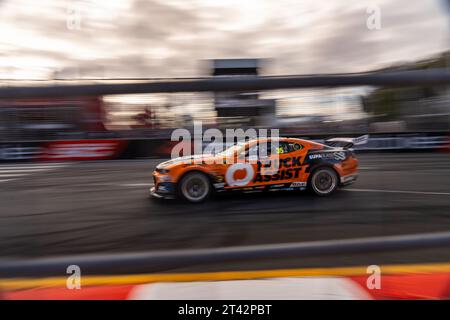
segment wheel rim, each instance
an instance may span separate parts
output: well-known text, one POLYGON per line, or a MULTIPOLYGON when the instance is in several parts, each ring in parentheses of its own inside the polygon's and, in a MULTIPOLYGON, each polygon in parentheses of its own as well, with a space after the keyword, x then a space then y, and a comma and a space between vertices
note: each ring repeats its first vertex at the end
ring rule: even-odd
POLYGON ((197 175, 193 175, 195 176, 187 177, 183 183, 182 188, 183 194, 188 200, 193 201, 197 201, 201 200, 206 196, 209 191, 209 187, 207 179, 205 177, 197 175))
POLYGON ((325 194, 330 192, 335 188, 336 184, 336 177, 332 173, 327 170, 321 170, 316 173, 314 177, 313 186, 316 192, 320 193, 321 194, 325 194))

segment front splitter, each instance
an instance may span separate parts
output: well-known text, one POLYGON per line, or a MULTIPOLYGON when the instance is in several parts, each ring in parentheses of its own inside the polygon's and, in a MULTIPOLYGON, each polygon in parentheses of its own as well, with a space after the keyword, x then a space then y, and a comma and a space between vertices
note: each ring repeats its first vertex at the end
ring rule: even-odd
POLYGON ((161 194, 156 192, 156 188, 155 187, 151 187, 149 190, 151 198, 152 197, 158 199, 175 199, 176 197, 174 195, 170 194, 161 194))

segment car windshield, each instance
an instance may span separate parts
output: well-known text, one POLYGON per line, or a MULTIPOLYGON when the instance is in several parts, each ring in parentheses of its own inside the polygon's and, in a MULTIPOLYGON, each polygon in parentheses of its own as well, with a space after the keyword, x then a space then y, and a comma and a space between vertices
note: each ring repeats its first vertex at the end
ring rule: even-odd
POLYGON ((217 155, 222 156, 232 156, 235 152, 238 154, 242 152, 245 148, 246 144, 246 142, 240 142, 232 146, 217 154, 217 155))

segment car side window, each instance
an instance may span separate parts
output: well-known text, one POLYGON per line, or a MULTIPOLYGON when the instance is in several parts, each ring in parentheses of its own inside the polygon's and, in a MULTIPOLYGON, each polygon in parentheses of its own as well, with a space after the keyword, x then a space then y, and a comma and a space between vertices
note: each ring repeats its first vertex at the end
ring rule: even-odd
POLYGON ((296 151, 300 150, 303 148, 300 144, 296 143, 292 143, 284 141, 282 141, 278 143, 278 147, 277 148, 273 148, 272 152, 274 152, 277 154, 285 154, 296 151))
POLYGON ((258 159, 262 155, 270 156, 272 154, 285 154, 303 149, 302 144, 283 141, 279 141, 277 147, 276 144, 271 144, 271 142, 263 143, 259 143, 252 146, 246 150, 245 157, 254 156, 258 156, 258 159))
POLYGON ((303 149, 303 145, 302 145, 298 143, 289 143, 291 151, 292 152, 298 151, 303 149))

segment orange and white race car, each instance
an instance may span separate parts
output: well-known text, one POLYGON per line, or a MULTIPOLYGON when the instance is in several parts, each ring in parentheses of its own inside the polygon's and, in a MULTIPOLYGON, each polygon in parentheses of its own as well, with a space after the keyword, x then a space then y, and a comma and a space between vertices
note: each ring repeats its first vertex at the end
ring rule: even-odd
POLYGON ((354 182, 358 174, 358 162, 351 147, 357 142, 363 141, 365 137, 353 138, 338 138, 327 140, 324 144, 296 138, 257 139, 238 143, 217 154, 208 154, 180 157, 159 164, 153 173, 154 185, 150 190, 152 196, 159 198, 172 198, 179 197, 190 202, 201 202, 205 200, 214 192, 236 191, 251 192, 259 192, 281 190, 302 190, 309 189, 319 196, 327 196, 333 193, 337 188, 354 182))

